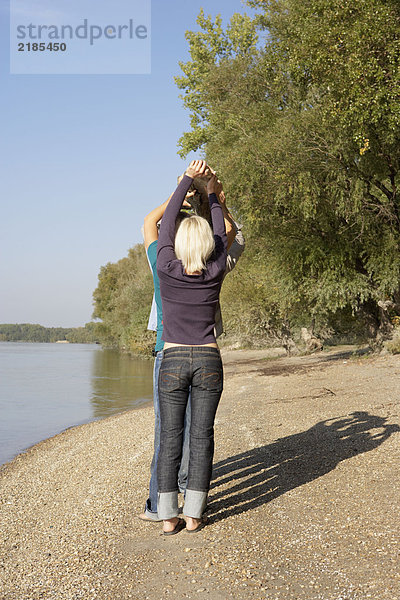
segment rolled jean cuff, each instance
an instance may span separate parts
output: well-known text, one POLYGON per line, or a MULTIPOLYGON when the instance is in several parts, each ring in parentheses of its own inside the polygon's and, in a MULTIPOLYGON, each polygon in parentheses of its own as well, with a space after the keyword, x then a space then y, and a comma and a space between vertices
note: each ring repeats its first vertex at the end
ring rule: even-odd
POLYGON ((158 492, 158 499, 157 508, 158 518, 164 520, 173 518, 178 516, 179 513, 178 508, 178 491, 174 491, 170 492, 158 492))
POLYGON ((200 519, 203 513, 207 503, 207 499, 208 493, 201 491, 191 490, 187 488, 186 491, 184 507, 183 511, 184 515, 193 518, 200 519))
POLYGON ((160 520, 157 513, 151 512, 146 507, 144 513, 147 518, 156 522, 160 520))

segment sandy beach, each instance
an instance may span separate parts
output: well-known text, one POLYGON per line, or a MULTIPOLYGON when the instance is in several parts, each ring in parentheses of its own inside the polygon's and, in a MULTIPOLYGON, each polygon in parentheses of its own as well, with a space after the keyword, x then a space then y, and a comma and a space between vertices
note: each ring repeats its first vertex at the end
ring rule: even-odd
POLYGON ((301 357, 272 359, 266 351, 224 351, 225 388, 216 419, 214 472, 208 510, 210 524, 195 536, 182 532, 168 539, 161 535, 161 524, 142 523, 137 517, 146 499, 152 450, 153 411, 151 405, 68 430, 29 449, 0 470, 1 488, 1 600, 113 600, 166 598, 288 600, 400 600, 400 476, 399 378, 400 356, 363 357, 342 349, 301 357))

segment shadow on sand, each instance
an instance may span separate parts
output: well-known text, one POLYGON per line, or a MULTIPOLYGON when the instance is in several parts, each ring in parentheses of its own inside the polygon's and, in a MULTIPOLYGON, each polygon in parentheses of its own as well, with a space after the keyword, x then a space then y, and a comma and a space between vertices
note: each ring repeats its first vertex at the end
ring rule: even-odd
POLYGON ((349 415, 319 422, 306 431, 279 439, 272 443, 234 456, 215 464, 207 511, 210 515, 212 521, 216 522, 235 514, 239 514, 260 506, 290 490, 316 479, 331 471, 342 461, 376 448, 396 432, 400 432, 400 427, 395 424, 388 424, 386 418, 359 411, 349 415), (228 489, 222 490, 221 486, 229 482, 232 483, 228 489))

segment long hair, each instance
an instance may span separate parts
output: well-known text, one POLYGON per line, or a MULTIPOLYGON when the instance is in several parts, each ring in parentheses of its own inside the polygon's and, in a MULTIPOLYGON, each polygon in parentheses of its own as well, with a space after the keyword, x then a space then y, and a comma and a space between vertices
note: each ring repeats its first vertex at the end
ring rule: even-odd
POLYGON ((207 220, 202 217, 196 215, 192 215, 181 222, 177 230, 175 238, 175 255, 182 263, 187 273, 191 274, 201 271, 206 268, 207 261, 213 253, 215 246, 214 236, 211 228, 207 220))

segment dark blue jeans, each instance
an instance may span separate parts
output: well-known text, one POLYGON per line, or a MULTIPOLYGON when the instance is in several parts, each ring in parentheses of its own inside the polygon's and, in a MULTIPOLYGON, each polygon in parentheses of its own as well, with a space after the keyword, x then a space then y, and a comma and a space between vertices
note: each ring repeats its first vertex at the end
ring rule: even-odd
MULTIPOLYGON (((158 517, 157 510, 158 494, 157 467, 160 443, 160 415, 159 402, 158 385, 159 373, 163 358, 163 350, 156 352, 153 373, 153 399, 155 420, 154 435, 154 452, 151 464, 151 475, 149 487, 149 496, 146 502, 145 509, 145 513, 148 518, 157 521, 158 517)), ((186 489, 189 458, 189 441, 190 419, 190 398, 186 409, 184 430, 183 453, 178 477, 179 489, 184 494, 186 489)))
POLYGON ((189 451, 189 462, 184 511, 185 515, 195 518, 200 518, 205 507, 211 478, 214 447, 214 420, 223 387, 223 370, 219 350, 211 347, 182 346, 165 349, 159 376, 159 394, 161 425, 160 448, 158 459, 157 474, 159 495, 158 500, 158 518, 169 519, 178 515, 178 475, 182 452, 185 414, 190 388, 191 390, 191 417, 189 451))

